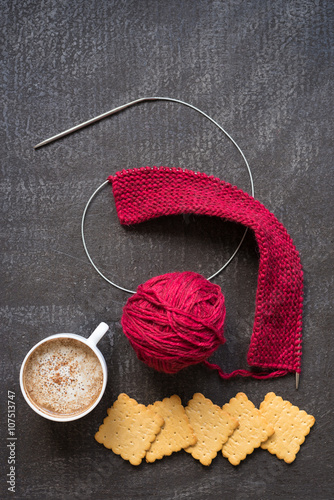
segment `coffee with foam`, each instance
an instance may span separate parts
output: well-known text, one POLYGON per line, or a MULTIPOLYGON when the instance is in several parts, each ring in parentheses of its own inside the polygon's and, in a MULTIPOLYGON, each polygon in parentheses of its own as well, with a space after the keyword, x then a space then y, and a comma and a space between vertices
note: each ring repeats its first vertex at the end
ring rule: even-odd
POLYGON ((44 413, 58 417, 78 415, 92 406, 101 393, 103 382, 103 372, 100 361, 92 349, 83 342, 72 338, 54 338, 38 346, 29 357, 24 368, 23 381, 27 395, 33 404, 44 413))

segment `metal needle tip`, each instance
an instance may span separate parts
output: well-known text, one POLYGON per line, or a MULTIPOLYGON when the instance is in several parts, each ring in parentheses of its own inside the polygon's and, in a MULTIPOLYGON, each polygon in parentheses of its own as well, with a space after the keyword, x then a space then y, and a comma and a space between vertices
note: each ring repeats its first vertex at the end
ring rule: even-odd
POLYGON ((144 101, 157 100, 170 100, 169 98, 152 97, 140 98, 115 108, 86 121, 75 126, 51 137, 38 144, 34 146, 34 150, 61 138, 83 128, 105 118, 125 109, 131 106, 131 105, 139 103, 144 101))
POLYGON ((297 371, 296 373, 296 390, 298 390, 299 384, 300 375, 297 371))

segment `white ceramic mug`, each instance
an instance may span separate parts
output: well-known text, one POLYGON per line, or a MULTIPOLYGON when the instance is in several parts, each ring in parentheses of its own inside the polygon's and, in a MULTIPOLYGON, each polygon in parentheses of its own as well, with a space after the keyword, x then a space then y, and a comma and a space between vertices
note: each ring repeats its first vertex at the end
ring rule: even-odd
MULTIPOLYGON (((102 322, 98 326, 88 338, 73 334, 63 333, 50 336, 37 343, 27 354, 22 364, 20 372, 20 385, 23 396, 30 407, 38 414, 50 420, 61 422, 66 422, 78 419, 86 415, 95 408, 103 396, 107 382, 107 368, 105 360, 99 349, 97 348, 97 344, 109 328, 107 324, 102 322), (52 347, 63 344, 62 349, 66 349, 68 354, 71 344, 78 346, 77 351, 83 350, 84 354, 80 353, 83 360, 83 357, 91 359, 92 367, 96 366, 99 377, 102 375, 102 384, 100 380, 98 388, 90 387, 91 391, 97 391, 91 402, 81 410, 79 409, 68 414, 46 409, 32 398, 27 386, 29 382, 27 372, 27 362, 32 363, 32 356, 38 356, 39 352, 49 350, 51 345, 50 341, 54 342, 52 347), (71 343, 71 339, 76 342, 71 343)), ((72 356, 73 360, 72 365, 67 366, 65 353, 64 352, 59 356, 59 360, 55 362, 51 355, 47 354, 47 362, 40 363, 38 368, 42 368, 37 378, 42 381, 45 373, 46 386, 50 388, 49 390, 60 390, 65 380, 69 380, 69 374, 75 372, 80 378, 80 370, 90 365, 85 360, 86 366, 80 365, 79 358, 76 354, 72 356), (46 380, 52 371, 53 381, 46 380), (51 371, 47 367, 47 363, 53 363, 51 371), (45 370, 49 370, 47 374, 45 370)), ((81 381, 79 385, 75 390, 81 396, 80 388, 85 394, 85 387, 81 381)), ((92 378, 86 375, 89 384, 94 385, 94 373, 92 378)), ((72 401, 76 402, 76 393, 72 396, 72 401)), ((63 390, 63 394, 67 394, 67 387, 63 390)), ((42 394, 44 389, 42 386, 42 394)))

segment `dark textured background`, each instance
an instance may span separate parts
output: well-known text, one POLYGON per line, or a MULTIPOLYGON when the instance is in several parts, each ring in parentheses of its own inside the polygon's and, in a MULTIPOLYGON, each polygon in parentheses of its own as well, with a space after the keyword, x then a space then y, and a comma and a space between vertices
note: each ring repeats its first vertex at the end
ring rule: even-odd
MULTIPOLYGON (((89 0, 1 0, 0 24, 1 28, 1 305, 1 498, 36 499, 237 499, 333 499, 333 393, 332 389, 333 345, 333 224, 333 55, 334 3, 330 0, 168 0, 89 0), (237 379, 225 382, 201 365, 172 376, 156 373, 138 361, 121 330, 120 317, 127 295, 104 282, 87 262, 80 238, 81 213, 89 196, 107 176, 123 168, 157 165, 184 167, 214 175, 249 191, 249 181, 241 157, 219 130, 195 112, 180 105, 162 102, 141 104, 35 152, 32 146, 47 137, 123 103, 148 95, 170 96, 196 105, 223 125, 243 149, 253 171, 256 197, 283 222, 301 254, 305 275, 304 338, 300 390, 295 392, 293 375, 276 380, 262 381, 237 379), (235 469, 220 454, 207 469, 183 451, 150 465, 134 467, 95 442, 93 435, 120 391, 146 404, 177 392, 185 405, 197 390, 221 405, 243 390, 257 406, 268 391, 273 391, 316 416, 316 423, 293 464, 288 465, 263 450, 256 451, 235 469), (27 406, 20 393, 18 378, 21 361, 32 345, 49 334, 74 331, 87 337, 100 320, 109 323, 111 329, 99 345, 109 367, 109 383, 102 401, 90 415, 74 423, 58 424, 42 419, 27 406), (7 492, 7 390, 15 391, 17 408, 16 495, 7 492)), ((108 275, 131 289, 151 276, 176 269, 192 269, 208 276, 225 261, 241 237, 242 227, 196 217, 159 220, 126 231, 119 226, 108 187, 94 201, 87 219, 87 241, 94 257, 108 275)), ((259 253, 250 233, 236 258, 215 281, 223 287, 227 306, 226 335, 228 342, 211 358, 227 370, 246 366, 246 355, 252 330, 259 253)))

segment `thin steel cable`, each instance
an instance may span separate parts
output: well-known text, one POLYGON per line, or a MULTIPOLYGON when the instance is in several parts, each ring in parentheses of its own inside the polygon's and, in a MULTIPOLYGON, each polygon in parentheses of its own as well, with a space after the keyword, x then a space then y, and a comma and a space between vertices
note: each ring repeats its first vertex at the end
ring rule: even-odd
MULTIPOLYGON (((247 160, 243 152, 236 142, 226 130, 207 114, 198 108, 188 103, 177 99, 166 97, 145 97, 135 100, 113 109, 105 113, 54 136, 35 146, 35 149, 67 135, 106 117, 116 113, 129 107, 136 104, 147 101, 158 100, 173 102, 184 105, 194 110, 199 113, 210 121, 222 131, 225 135, 233 144, 241 155, 247 168, 251 186, 251 194, 254 198, 254 186, 252 173, 247 160)), ((81 233, 84 250, 91 264, 99 275, 106 281, 113 286, 128 293, 134 294, 136 292, 121 286, 113 282, 102 273, 95 264, 89 253, 85 239, 84 230, 86 215, 89 207, 92 201, 95 197, 109 181, 105 181, 96 189, 89 199, 86 205, 82 216, 81 227, 81 233)), ((239 250, 247 234, 248 229, 247 227, 236 249, 230 257, 219 270, 206 279, 211 280, 225 269, 233 259, 239 250)))

